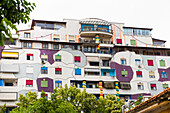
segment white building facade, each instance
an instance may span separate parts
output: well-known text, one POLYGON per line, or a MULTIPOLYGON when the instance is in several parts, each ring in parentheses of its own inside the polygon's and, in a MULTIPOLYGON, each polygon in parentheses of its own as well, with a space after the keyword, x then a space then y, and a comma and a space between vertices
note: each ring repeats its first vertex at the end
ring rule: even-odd
POLYGON ((6 102, 9 111, 12 107, 16 107, 15 103, 17 102, 20 94, 27 96, 27 92, 30 91, 36 92, 39 98, 41 97, 41 93, 42 89, 46 92, 46 96, 49 97, 54 88, 66 85, 71 86, 76 85, 77 88, 84 89, 82 85, 86 85, 86 92, 96 95, 97 98, 109 94, 113 94, 118 97, 123 98, 128 102, 137 99, 138 95, 141 94, 147 99, 152 96, 162 91, 166 88, 170 86, 170 49, 165 47, 165 43, 166 41, 158 39, 152 37, 151 33, 152 29, 148 28, 125 27, 123 23, 109 22, 101 19, 91 18, 80 20, 66 19, 61 22, 55 21, 33 20, 32 23, 31 28, 27 30, 21 30, 16 33, 20 36, 13 36, 13 43, 7 40, 6 45, 0 48, 0 107, 6 102), (100 94, 99 82, 102 82, 103 94, 100 94), (115 83, 118 83, 118 89, 115 84, 115 83))

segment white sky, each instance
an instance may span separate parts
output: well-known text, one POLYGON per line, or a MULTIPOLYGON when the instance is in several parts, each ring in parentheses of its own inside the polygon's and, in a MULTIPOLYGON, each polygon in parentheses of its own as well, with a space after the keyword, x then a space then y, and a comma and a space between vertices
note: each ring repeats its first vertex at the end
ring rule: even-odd
MULTIPOLYGON (((65 18, 70 19, 74 19, 95 18, 99 18, 103 19, 107 21, 125 23, 125 26, 134 27, 136 27, 153 28, 152 33, 152 37, 164 40, 166 40, 166 47, 170 47, 169 29, 170 25, 170 0, 27 0, 36 4, 36 6, 35 10, 31 13, 30 18, 33 19, 46 20, 57 21, 61 21, 65 18)), ((31 22, 30 22, 26 25, 20 25, 19 24, 18 29, 28 29, 31 24, 31 22)))

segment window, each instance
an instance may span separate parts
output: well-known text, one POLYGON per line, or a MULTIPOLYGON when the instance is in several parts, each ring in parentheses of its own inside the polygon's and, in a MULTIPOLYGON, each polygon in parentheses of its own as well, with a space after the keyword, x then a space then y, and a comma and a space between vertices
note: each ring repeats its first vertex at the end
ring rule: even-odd
POLYGON ((95 83, 88 83, 89 88, 97 88, 97 84, 95 83))
POLYGON ((48 59, 48 55, 41 55, 41 60, 43 61, 47 61, 48 59))
POLYGON ((141 60, 139 59, 135 59, 135 65, 140 66, 141 64, 141 60))
POLYGON ((33 87, 33 80, 26 80, 26 87, 33 87))
POLYGON ((137 78, 138 77, 142 77, 142 71, 136 71, 137 78))
POLYGON ((163 78, 167 78, 167 73, 164 71, 161 72, 161 77, 163 78))
POLYGON ((55 82, 55 87, 60 88, 61 85, 62 87, 62 81, 58 81, 60 80, 56 81, 55 82))
POLYGON ((54 27, 54 24, 46 24, 46 29, 52 29, 53 31, 54 27))
POLYGON ((61 62, 61 55, 57 54, 59 55, 55 55, 55 61, 61 62))
POLYGON ((16 45, 16 38, 15 40, 14 38, 12 43, 7 37, 5 45, 16 45))
POLYGON ((69 42, 75 42, 75 36, 73 35, 69 35, 69 42))
POLYGON ((131 44, 132 45, 136 45, 136 40, 130 40, 131 44))
POLYGON ((59 48, 59 44, 53 44, 53 49, 58 50, 59 48))
POLYGON ((149 78, 155 78, 155 73, 152 71, 150 71, 149 74, 149 78))
POLYGON ((18 52, 4 52, 6 51, 2 52, 1 58, 4 59, 18 59, 19 57, 18 58, 19 54, 18 52))
POLYGON ((74 61, 76 62, 80 62, 81 60, 80 56, 74 56, 74 61))
MULTIPOLYGON (((48 99, 48 94, 45 94, 45 99, 48 99)), ((41 93, 41 97, 42 99, 42 95, 41 93)))
POLYGON ((144 88, 143 83, 138 83, 137 87, 138 85, 138 90, 144 90, 144 88))
POLYGON ((41 83, 41 87, 48 87, 48 81, 42 80, 41 83))
POLYGON ((157 84, 150 84, 151 88, 151 90, 157 90, 156 85, 157 84))
POLYGON ((148 64, 148 66, 153 66, 153 60, 147 60, 148 64))
POLYGON ((165 67, 165 60, 161 59, 160 61, 160 65, 161 67, 165 67))
POLYGON ((62 74, 62 68, 55 68, 55 74, 62 74))
POLYGON ((27 60, 33 60, 33 54, 27 54, 27 60))
POLYGON ((102 60, 102 62, 103 66, 107 66, 108 68, 109 64, 109 60, 102 60))
POLYGON ((30 33, 24 33, 24 38, 30 38, 30 33))
POLYGON ((164 89, 168 88, 168 84, 164 83, 163 85, 163 89, 164 89))
POLYGON ((122 58, 121 60, 121 64, 126 64, 126 59, 122 58))
POLYGON ((48 74, 48 68, 46 67, 41 67, 41 74, 48 74))
POLYGON ((32 43, 30 42, 24 42, 23 45, 24 48, 32 48, 32 43))
POLYGON ((56 30, 60 30, 58 29, 62 28, 62 25, 56 25, 56 30))
POLYGON ((81 69, 75 69, 75 75, 81 75, 81 69))
POLYGON ((131 86, 129 82, 120 82, 120 88, 123 89, 131 89, 131 86))
POLYGON ((45 23, 36 23, 36 26, 40 26, 42 28, 40 29, 45 29, 45 23))
POLYGON ((53 36, 53 40, 56 41, 60 40, 60 35, 58 35, 54 34, 53 36))
POLYGON ((128 72, 124 70, 122 71, 121 72, 122 76, 124 77, 128 77, 128 72))
POLYGON ((42 49, 48 49, 48 43, 43 43, 42 45, 42 49))
POLYGON ((133 29, 131 29, 123 28, 123 34, 126 35, 133 35, 133 29))
POLYGON ((103 76, 110 76, 110 72, 103 72, 103 76))
POLYGON ((99 62, 90 62, 90 66, 99 66, 99 62))
POLYGON ((122 39, 116 39, 117 43, 118 44, 122 44, 122 39))

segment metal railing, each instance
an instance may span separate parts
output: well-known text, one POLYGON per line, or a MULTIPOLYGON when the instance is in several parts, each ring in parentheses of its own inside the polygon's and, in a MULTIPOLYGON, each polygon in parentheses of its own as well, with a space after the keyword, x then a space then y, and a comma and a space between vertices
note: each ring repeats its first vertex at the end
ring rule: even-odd
POLYGON ((80 28, 79 32, 81 32, 79 33, 83 32, 96 31, 105 32, 113 34, 113 30, 109 29, 105 29, 107 30, 100 28, 102 27, 94 27, 92 28, 80 28))

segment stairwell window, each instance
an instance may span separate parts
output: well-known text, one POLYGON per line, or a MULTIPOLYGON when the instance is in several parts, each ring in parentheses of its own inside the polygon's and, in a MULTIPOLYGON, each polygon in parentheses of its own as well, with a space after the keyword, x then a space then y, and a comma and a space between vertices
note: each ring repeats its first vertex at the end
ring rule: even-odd
POLYGON ((125 65, 126 63, 127 65, 126 60, 125 58, 124 58, 119 59, 121 60, 121 64, 125 65))
POLYGON ((164 71, 161 72, 161 77, 163 78, 167 78, 167 73, 164 71))
POLYGON ((48 68, 46 67, 41 67, 41 74, 48 74, 48 68))
POLYGON ((151 88, 151 90, 157 90, 156 84, 150 84, 151 88))
POLYGON ((53 44, 53 49, 58 50, 59 48, 59 44, 53 44))
POLYGON ((28 55, 27 53, 27 60, 33 60, 33 54, 29 53, 28 55))
POLYGON ((144 88, 143 83, 139 83, 137 84, 138 90, 144 90, 144 88))
POLYGON ((33 80, 26 80, 26 87, 33 87, 33 80))
POLYGON ((80 56, 74 56, 74 60, 75 62, 80 63, 81 61, 81 60, 80 56))
POLYGON ((137 71, 136 72, 137 77, 142 77, 142 71, 139 70, 137 71))
POLYGON ((55 74, 57 74, 61 75, 62 73, 62 68, 55 68, 55 74))
POLYGON ((135 64, 136 66, 140 66, 141 64, 141 60, 139 59, 135 59, 135 64))
POLYGON ((57 80, 56 82, 55 80, 55 87, 60 88, 61 85, 62 87, 62 81, 57 80))

